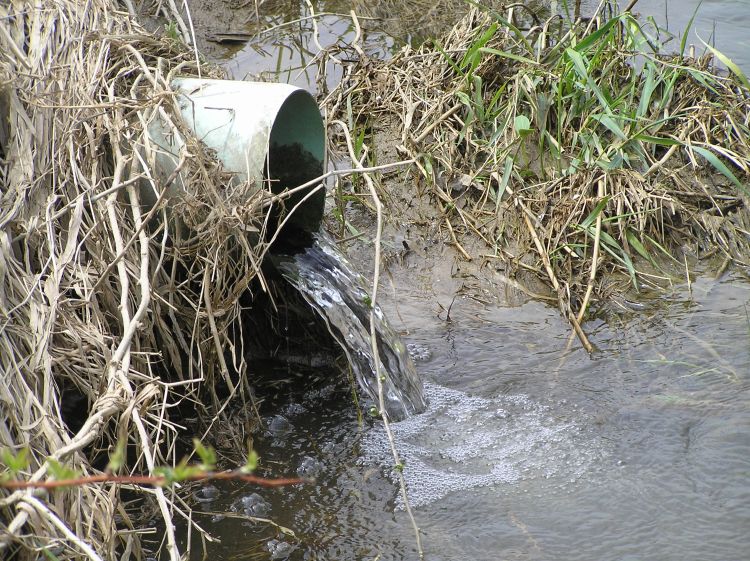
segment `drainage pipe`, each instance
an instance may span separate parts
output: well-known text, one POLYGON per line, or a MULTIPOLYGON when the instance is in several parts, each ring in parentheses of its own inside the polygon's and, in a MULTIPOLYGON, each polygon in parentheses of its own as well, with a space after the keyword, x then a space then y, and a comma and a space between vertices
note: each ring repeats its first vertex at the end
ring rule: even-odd
MULTIPOLYGON (((189 78, 177 78, 171 84, 177 94, 181 116, 199 140, 215 151, 225 170, 234 173, 234 183, 247 182, 256 190, 270 187, 272 192, 277 194, 308 182, 322 175, 324 165, 325 133, 320 111, 314 99, 307 91, 287 84, 189 78)), ((154 171, 158 179, 165 181, 176 168, 184 141, 156 118, 149 126, 149 137, 155 149, 152 153, 154 171)), ((285 230, 312 233, 319 229, 324 209, 325 191, 320 189, 302 203, 284 225, 285 230)), ((284 200, 284 207, 288 212, 310 192, 303 191, 284 200)), ((177 194, 186 189, 184 176, 180 175, 170 187, 177 194)), ((144 189, 145 204, 155 202, 153 190, 144 189)), ((278 214, 271 223, 272 229, 279 218, 278 214)))

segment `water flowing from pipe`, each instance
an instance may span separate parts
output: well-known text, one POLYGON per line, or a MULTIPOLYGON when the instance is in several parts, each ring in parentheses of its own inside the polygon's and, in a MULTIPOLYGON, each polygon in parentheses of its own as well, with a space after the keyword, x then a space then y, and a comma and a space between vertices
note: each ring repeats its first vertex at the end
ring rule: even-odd
MULTIPOLYGON (((346 354, 360 387, 374 403, 378 403, 377 382, 371 345, 369 316, 371 299, 363 277, 357 273, 329 237, 322 233, 317 233, 310 247, 290 255, 275 255, 274 260, 283 277, 296 288, 325 322, 329 330, 346 354)), ((375 305, 375 325, 380 365, 379 374, 382 378, 386 410, 390 420, 397 421, 421 412, 426 408, 423 386, 405 346, 398 334, 391 328, 381 309, 375 305)))

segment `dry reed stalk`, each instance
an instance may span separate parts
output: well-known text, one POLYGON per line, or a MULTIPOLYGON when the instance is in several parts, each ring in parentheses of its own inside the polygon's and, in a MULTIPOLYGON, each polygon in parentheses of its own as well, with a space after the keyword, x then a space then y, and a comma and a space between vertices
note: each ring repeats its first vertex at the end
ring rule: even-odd
MULTIPOLYGON (((198 75, 194 53, 175 41, 147 34, 127 13, 135 7, 127 1, 124 9, 114 0, 11 0, 0 5, 0 373, 0 450, 30 450, 30 465, 20 476, 36 482, 50 477, 50 457, 86 476, 99 473, 103 458, 121 441, 130 452, 129 474, 152 473, 155 466, 174 464, 179 428, 169 415, 182 400, 206 403, 206 413, 217 412, 223 405, 212 387, 223 378, 241 395, 246 361, 232 357, 240 372, 229 372, 223 361, 226 348, 241 356, 243 347, 229 340, 230 327, 239 317, 237 297, 257 275, 266 245, 246 243, 247 229, 262 229, 266 193, 255 193, 251 185, 230 183, 230 177, 182 125, 170 81, 176 75, 198 75), (161 183, 153 172, 147 126, 156 118, 187 141, 180 165, 189 190, 167 207, 167 190, 176 175, 161 183), (70 430, 62 390, 73 389, 84 397, 86 412, 77 431, 70 430), (144 194, 151 189, 155 206, 144 206, 144 194)), ((123 508, 118 485, 50 490, 0 490, 0 558, 36 559, 45 548, 63 558, 115 559, 142 556, 134 525, 123 508)), ((160 487, 141 493, 155 498, 167 532, 167 553, 175 561, 182 557, 174 534, 173 515, 181 510, 160 487)), ((202 73, 220 78, 218 70, 206 67, 202 73)))

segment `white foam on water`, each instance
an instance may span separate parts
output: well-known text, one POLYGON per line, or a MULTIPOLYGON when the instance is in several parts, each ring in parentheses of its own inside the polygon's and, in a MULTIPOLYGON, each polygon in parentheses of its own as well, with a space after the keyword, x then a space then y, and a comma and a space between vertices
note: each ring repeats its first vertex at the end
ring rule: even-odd
MULTIPOLYGON (((535 402, 523 395, 502 396, 491 398, 473 396, 435 384, 425 383, 425 394, 429 401, 428 409, 424 413, 391 425, 399 453, 405 466, 403 471, 411 505, 415 507, 428 505, 456 491, 515 483, 534 478, 563 478, 567 485, 579 478, 605 454, 602 445, 593 438, 583 426, 573 422, 559 419, 551 408, 535 402)), ((378 424, 363 437, 361 462, 365 465, 393 466, 393 462, 387 437, 382 426, 378 424)), ((399 494, 396 507, 403 508, 399 494)))

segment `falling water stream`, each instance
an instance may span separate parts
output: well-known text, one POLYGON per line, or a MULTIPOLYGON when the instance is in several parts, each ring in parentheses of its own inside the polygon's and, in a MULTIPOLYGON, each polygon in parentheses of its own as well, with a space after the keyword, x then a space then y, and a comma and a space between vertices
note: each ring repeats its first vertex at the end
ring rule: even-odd
POLYGON ((371 344, 370 309, 374 310, 374 323, 377 341, 379 374, 381 378, 385 406, 389 419, 397 421, 423 411, 426 407, 421 380, 403 342, 390 326, 380 307, 376 303, 373 309, 371 298, 362 275, 356 272, 330 238, 324 232, 317 233, 311 246, 292 255, 273 256, 278 268, 289 283, 300 292, 321 318, 346 355, 360 386, 375 405, 379 403, 378 386, 376 376, 375 358, 371 344))

